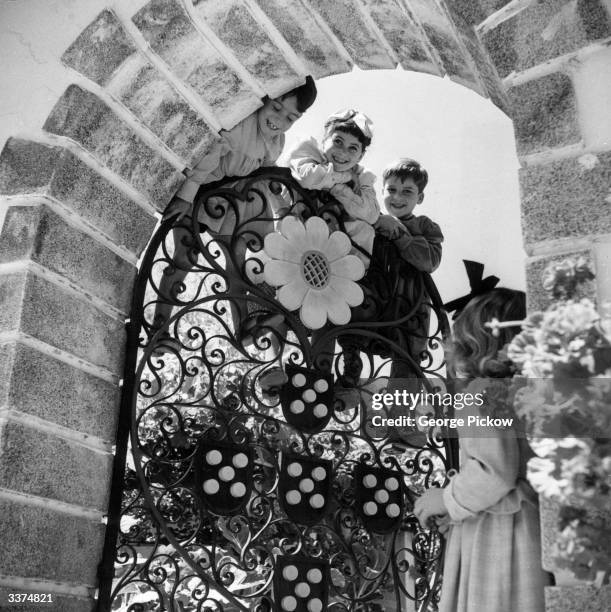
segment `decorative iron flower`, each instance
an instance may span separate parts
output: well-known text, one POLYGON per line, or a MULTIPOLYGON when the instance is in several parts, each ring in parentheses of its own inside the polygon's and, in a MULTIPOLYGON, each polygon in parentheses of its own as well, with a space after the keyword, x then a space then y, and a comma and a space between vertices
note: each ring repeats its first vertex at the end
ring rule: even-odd
POLYGON ((364 298, 363 290, 355 281, 363 277, 365 270, 364 265, 358 257, 349 254, 352 246, 348 237, 344 232, 335 231, 330 234, 326 223, 321 217, 311 217, 304 223, 296 217, 288 216, 281 221, 277 231, 265 236, 264 251, 272 259, 265 264, 264 276, 267 283, 280 288, 277 297, 281 304, 291 311, 300 308, 300 319, 309 329, 318 329, 324 326, 328 319, 333 324, 340 325, 348 323, 351 315, 350 308, 360 305, 364 298))

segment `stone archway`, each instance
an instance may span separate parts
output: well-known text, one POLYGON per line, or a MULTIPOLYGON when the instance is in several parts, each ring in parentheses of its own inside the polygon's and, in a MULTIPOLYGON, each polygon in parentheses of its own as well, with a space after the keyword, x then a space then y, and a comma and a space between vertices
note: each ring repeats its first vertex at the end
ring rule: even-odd
POLYGON ((213 1, 152 0, 132 16, 105 9, 62 55, 62 61, 73 70, 74 84, 67 88, 45 122, 40 140, 9 139, 0 157, 0 191, 9 206, 0 238, 1 270, 0 367, 2 375, 0 498, 3 520, 0 530, 5 547, 0 566, 0 602, 12 591, 53 592, 55 604, 47 609, 80 610, 91 607, 102 540, 123 359, 124 323, 137 260, 155 225, 154 212, 162 210, 182 180, 181 170, 203 155, 220 128, 229 128, 257 108, 263 95, 277 95, 302 81, 306 73, 319 77, 349 71, 354 64, 363 69, 396 67, 448 76, 488 97, 514 119, 522 168, 524 240, 528 255, 529 297, 532 305, 542 305, 537 278, 546 260, 571 252, 584 252, 598 267, 599 297, 611 297, 608 279, 611 225, 607 209, 611 126, 599 109, 609 105, 609 79, 592 90, 592 76, 609 69, 609 2, 548 0, 542 2, 391 0, 228 0, 220 12, 213 1))

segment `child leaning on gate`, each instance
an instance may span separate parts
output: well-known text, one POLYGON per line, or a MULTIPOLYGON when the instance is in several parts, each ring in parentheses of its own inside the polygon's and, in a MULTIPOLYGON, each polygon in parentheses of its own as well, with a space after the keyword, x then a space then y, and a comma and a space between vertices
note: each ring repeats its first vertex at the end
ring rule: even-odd
POLYGON ((545 612, 544 587, 550 584, 550 576, 541 568, 541 546, 539 524, 538 497, 526 479, 526 463, 534 455, 512 409, 507 380, 498 380, 512 375, 512 366, 502 355, 502 349, 519 332, 519 327, 506 327, 493 331, 485 323, 521 320, 526 316, 525 293, 511 289, 495 288, 470 300, 455 321, 449 357, 457 372, 469 381, 465 390, 473 395, 489 393, 495 400, 465 407, 459 415, 466 424, 469 418, 514 414, 514 426, 506 429, 487 427, 484 433, 463 425, 457 427, 461 454, 460 470, 445 489, 433 488, 426 491, 414 504, 414 513, 425 529, 430 520, 433 516, 442 531, 449 527, 446 545, 439 612, 545 612))
MULTIPOLYGON (((265 98, 263 106, 230 130, 220 132, 221 138, 193 169, 185 172, 187 179, 164 212, 164 219, 175 217, 179 219, 192 216, 194 199, 200 186, 220 180, 226 177, 244 177, 261 167, 275 164, 283 149, 285 140, 284 134, 315 101, 317 93, 314 81, 309 75, 304 84, 274 99, 265 98)), ((165 301, 158 301, 151 330, 156 331, 170 318, 174 304, 177 303, 176 294, 192 266, 188 256, 188 247, 182 244, 180 230, 173 229, 175 265, 167 269, 160 280, 159 294, 165 301)), ((197 219, 214 239, 229 247, 238 221, 235 213, 225 200, 214 200, 211 215, 201 206, 197 219)), ((247 230, 256 232, 262 237, 273 229, 273 210, 261 210, 261 204, 244 201, 241 206, 239 223, 244 223, 247 230)), ((235 243, 234 256, 237 269, 232 271, 240 275, 247 251, 246 240, 241 236, 235 243)), ((234 323, 236 329, 244 315, 237 306, 232 305, 234 323)), ((226 264, 230 267, 230 257, 226 264)))
POLYGON ((354 252, 368 267, 375 234, 374 226, 380 218, 380 211, 374 187, 375 175, 359 164, 372 140, 371 121, 367 116, 353 109, 336 112, 328 118, 324 125, 324 135, 321 145, 312 137, 299 143, 289 155, 288 161, 293 175, 300 185, 307 189, 328 191, 341 205, 340 218, 344 223, 346 232, 355 246, 354 252))
MULTIPOLYGON (((428 173, 417 161, 404 157, 383 171, 383 202, 387 211, 395 221, 394 225, 383 219, 378 223, 376 243, 370 269, 362 283, 374 293, 374 301, 379 300, 383 305, 383 312, 355 311, 355 320, 368 321, 385 321, 389 323, 388 328, 378 328, 374 330, 398 345, 418 363, 420 354, 427 348, 430 314, 430 297, 425 293, 420 272, 431 273, 440 265, 444 237, 439 226, 425 215, 414 215, 415 208, 424 200, 424 190, 428 182, 428 173), (399 324, 391 323, 409 316, 399 324), (419 301, 421 307, 413 311, 419 301)), ((394 379, 417 378, 417 371, 409 361, 391 349, 383 342, 370 342, 364 346, 362 339, 356 336, 346 336, 341 340, 344 351, 344 386, 349 387, 358 385, 362 364, 359 354, 360 350, 392 358, 390 377, 394 379)), ((414 380, 414 388, 407 382, 410 391, 418 391, 419 387, 414 380)))

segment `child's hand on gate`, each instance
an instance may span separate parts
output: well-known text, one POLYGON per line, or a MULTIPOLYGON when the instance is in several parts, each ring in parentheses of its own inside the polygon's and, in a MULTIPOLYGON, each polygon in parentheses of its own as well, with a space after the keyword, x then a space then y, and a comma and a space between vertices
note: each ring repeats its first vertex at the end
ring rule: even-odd
POLYGON ((430 517, 442 517, 448 513, 443 497, 443 489, 437 488, 432 488, 425 491, 416 501, 414 505, 414 514, 423 528, 427 528, 430 517))
POLYGON ((170 203, 164 212, 163 217, 163 221, 174 218, 178 221, 182 220, 186 216, 191 212, 192 207, 191 203, 179 197, 175 196, 170 203))
POLYGON ((403 231, 405 231, 402 223, 392 216, 390 215, 381 214, 375 225, 375 229, 384 236, 389 239, 397 239, 403 231))

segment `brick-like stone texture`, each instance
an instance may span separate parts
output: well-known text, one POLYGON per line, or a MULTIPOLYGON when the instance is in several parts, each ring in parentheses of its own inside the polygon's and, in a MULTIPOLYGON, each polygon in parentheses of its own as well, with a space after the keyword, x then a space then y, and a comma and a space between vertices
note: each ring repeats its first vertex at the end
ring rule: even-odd
POLYGON ((95 587, 97 583, 96 573, 97 561, 100 557, 103 543, 104 527, 101 523, 97 523, 77 517, 53 512, 44 508, 19 504, 0 500, 0 540, 3 544, 0 560, 0 574, 68 582, 95 587))
POLYGON ((90 295, 98 297, 115 307, 127 312, 130 306, 131 288, 136 272, 135 268, 120 257, 87 235, 70 226, 47 207, 42 205, 10 207, 7 211, 4 224, 0 233, 0 263, 26 259, 33 261, 60 275, 90 295))
POLYGON ((32 602, 16 603, 9 603, 9 594, 26 593, 34 595, 41 592, 40 590, 34 591, 28 590, 21 587, 17 588, 13 587, 0 587, 0 610, 3 612, 40 612, 42 608, 46 612, 95 612, 96 601, 92 599, 70 597, 54 593, 50 590, 46 592, 50 594, 52 601, 49 603, 36 603, 32 602))
POLYGON ((519 72, 561 55, 575 51, 592 42, 611 36, 611 19, 604 5, 605 0, 541 0, 531 3, 529 7, 486 34, 484 40, 497 67, 499 74, 503 77, 514 71, 519 72))
POLYGON ((69 87, 59 100, 44 124, 44 129, 50 132, 71 138, 86 148, 105 165, 150 198, 151 202, 160 210, 164 209, 170 198, 184 179, 183 175, 172 167, 168 162, 141 140, 108 106, 92 93, 74 85, 69 87))
POLYGON ((447 74, 454 80, 479 91, 481 87, 477 78, 473 71, 470 59, 460 44, 453 26, 446 13, 435 0, 410 0, 409 7, 424 29, 430 43, 437 53, 447 74))
POLYGON ((0 275, 0 331, 21 331, 94 364, 105 368, 118 375, 122 372, 125 333, 123 324, 98 310, 92 305, 77 298, 63 289, 26 271, 0 275))
POLYGON ((390 45, 398 56, 401 66, 405 69, 437 75, 441 75, 442 71, 430 53, 429 47, 423 32, 409 13, 394 0, 363 0, 364 5, 390 45))
POLYGON ((114 72, 129 58, 137 53, 137 48, 116 17, 110 10, 103 10, 81 33, 62 55, 62 61, 95 82, 103 86, 110 80, 114 72))
POLYGON ((68 206, 87 224, 117 244, 138 254, 146 244, 156 223, 156 219, 126 197, 116 188, 67 150, 20 139, 10 138, 0 155, 0 194, 15 195, 20 193, 47 195, 68 206))
MULTIPOLYGON (((574 258, 581 257, 585 258, 593 272, 596 273, 593 256, 589 250, 585 250, 534 259, 528 262, 526 266, 527 294, 527 299, 528 311, 531 312, 545 309, 554 301, 549 292, 545 291, 542 286, 542 275, 546 267, 553 262, 560 262, 568 258, 574 258)), ((590 280, 581 290, 583 297, 587 297, 595 301, 596 299, 596 283, 590 280)))
POLYGON ((213 30, 217 35, 233 52, 241 63, 257 80, 268 94, 274 97, 291 89, 303 81, 288 63, 280 50, 258 23, 240 0, 225 0, 222 4, 215 0, 194 0, 195 11, 213 30))
POLYGON ((317 22, 310 11, 306 8, 300 0, 258 0, 258 4, 292 48, 295 53, 305 64, 311 74, 316 78, 346 72, 350 69, 351 64, 342 57, 329 36, 317 22))
POLYGON ((151 0, 132 19, 154 51, 169 65, 174 74, 188 84, 211 106, 226 128, 233 127, 236 123, 255 110, 260 104, 259 98, 227 63, 206 38, 198 32, 178 0, 151 0))
POLYGON ((607 233, 611 232, 610 198, 611 172, 611 153, 586 154, 578 158, 567 159, 547 164, 523 168, 520 172, 524 242, 526 246, 532 243, 553 239, 607 233))
POLYGON ((573 585, 569 586, 546 587, 545 591, 545 596, 546 612, 573 612, 577 611, 590 612, 608 612, 611 599, 611 585, 605 585, 599 588, 589 585, 573 585))
POLYGON ((170 148, 189 163, 198 159, 216 137, 204 120, 179 95, 163 76, 134 45, 118 19, 110 10, 104 10, 81 34, 61 58, 63 62, 102 86, 123 104, 170 148))
POLYGON ((83 446, 8 420, 0 430, 0 486, 8 489, 103 511, 108 507, 108 494, 112 464, 112 456, 88 449, 83 446))
POLYGON ((574 92, 570 78, 563 74, 555 73, 509 89, 509 95, 512 103, 514 124, 517 140, 518 153, 523 155, 579 142, 580 138, 574 92))
POLYGON ((12 342, 2 345, 0 352, 0 406, 9 406, 13 409, 57 424, 64 427, 100 438, 114 444, 120 397, 120 388, 90 374, 19 343, 12 342))
POLYGON ((311 4, 323 18, 346 49, 355 63, 360 67, 365 69, 380 68, 395 68, 395 63, 382 46, 379 39, 364 18, 359 6, 352 0, 336 0, 332 3, 321 0, 310 0, 311 4))

